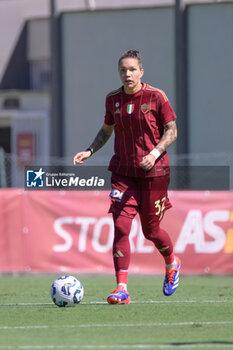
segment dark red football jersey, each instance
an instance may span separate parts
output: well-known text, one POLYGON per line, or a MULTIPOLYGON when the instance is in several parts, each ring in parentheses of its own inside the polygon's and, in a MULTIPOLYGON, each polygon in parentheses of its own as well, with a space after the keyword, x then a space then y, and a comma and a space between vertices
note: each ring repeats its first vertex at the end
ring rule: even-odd
POLYGON ((106 106, 105 123, 109 125, 115 125, 115 134, 114 153, 109 165, 109 170, 124 176, 137 177, 151 177, 160 176, 169 173, 170 169, 168 155, 165 151, 157 160, 154 167, 150 171, 146 171, 140 167, 140 163, 143 157, 152 151, 156 146, 160 140, 164 132, 164 125, 177 118, 165 93, 161 90, 153 87, 147 84, 142 83, 142 89, 134 94, 125 94, 123 87, 108 94, 106 98, 106 106))

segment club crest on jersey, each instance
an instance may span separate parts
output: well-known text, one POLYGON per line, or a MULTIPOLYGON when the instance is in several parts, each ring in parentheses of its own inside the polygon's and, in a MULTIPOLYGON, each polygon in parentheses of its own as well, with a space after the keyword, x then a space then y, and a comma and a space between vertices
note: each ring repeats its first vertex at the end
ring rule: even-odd
POLYGON ((134 104, 128 104, 127 107, 127 112, 128 114, 132 114, 134 110, 134 104))
POLYGON ((141 104, 141 110, 144 114, 148 112, 149 110, 149 106, 147 104, 143 104, 142 106, 141 104))

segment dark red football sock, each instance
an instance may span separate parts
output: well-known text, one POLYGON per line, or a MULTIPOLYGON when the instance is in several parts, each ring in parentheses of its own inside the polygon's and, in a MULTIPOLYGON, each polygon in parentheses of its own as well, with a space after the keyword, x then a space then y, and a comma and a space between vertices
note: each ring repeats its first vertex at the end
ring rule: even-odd
POLYGON ((174 258, 173 245, 169 235, 166 231, 160 228, 160 222, 156 221, 155 219, 149 220, 151 221, 146 220, 142 217, 141 217, 143 232, 145 236, 148 240, 152 241, 160 253, 164 258, 166 264, 168 265, 174 262, 174 258))
POLYGON ((127 271, 129 266, 130 260, 130 250, 129 235, 131 228, 132 223, 132 219, 128 217, 120 215, 113 214, 114 224, 114 231, 113 252, 113 256, 115 271, 119 272, 120 270, 127 271))

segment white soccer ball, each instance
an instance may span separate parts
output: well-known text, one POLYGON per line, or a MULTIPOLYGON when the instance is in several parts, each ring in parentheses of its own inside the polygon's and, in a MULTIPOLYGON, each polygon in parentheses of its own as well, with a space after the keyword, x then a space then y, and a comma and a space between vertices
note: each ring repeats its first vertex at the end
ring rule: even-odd
POLYGON ((84 289, 82 285, 79 280, 78 281, 75 277, 68 275, 66 276, 62 276, 56 279, 53 283, 51 287, 51 297, 53 301, 57 306, 62 307, 71 307, 76 305, 80 303, 83 298, 84 294, 84 289))

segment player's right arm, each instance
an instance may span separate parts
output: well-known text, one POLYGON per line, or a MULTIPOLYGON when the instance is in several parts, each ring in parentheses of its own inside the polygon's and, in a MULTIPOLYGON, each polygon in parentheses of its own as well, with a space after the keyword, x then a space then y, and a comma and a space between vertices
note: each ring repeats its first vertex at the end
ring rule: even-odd
POLYGON ((97 134, 94 140, 87 150, 79 152, 75 155, 73 159, 73 163, 74 165, 79 164, 81 164, 87 159, 94 153, 98 151, 108 140, 111 136, 114 129, 114 123, 113 125, 109 125, 104 123, 103 125, 97 134))

